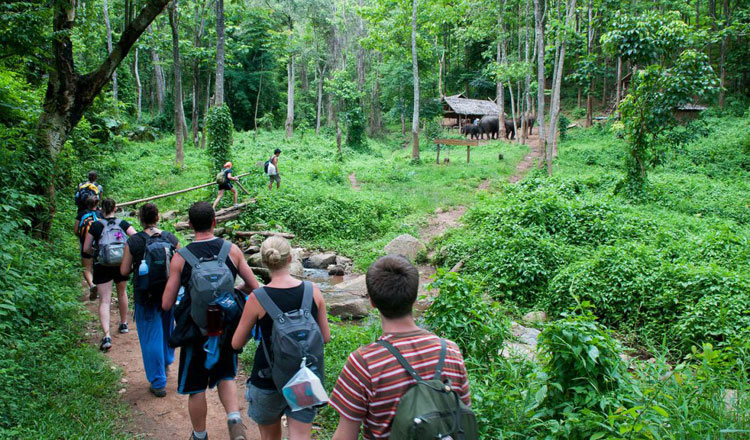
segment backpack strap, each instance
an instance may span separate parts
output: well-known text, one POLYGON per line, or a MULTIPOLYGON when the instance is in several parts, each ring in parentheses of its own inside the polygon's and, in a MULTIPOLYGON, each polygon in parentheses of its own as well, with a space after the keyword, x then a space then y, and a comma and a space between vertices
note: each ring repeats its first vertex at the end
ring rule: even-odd
POLYGON ((232 243, 228 241, 224 240, 222 240, 223 242, 217 258, 217 261, 222 262, 220 263, 225 264, 225 262, 230 252, 232 243))
POLYGON ((270 297, 263 287, 259 287, 253 291, 260 304, 272 320, 275 321, 283 319, 283 313, 270 297))
POLYGON ((307 314, 311 313, 313 301, 314 292, 313 285, 310 281, 303 281, 304 288, 302 301, 301 305, 301 309, 307 314))
MULTIPOLYGON (((388 341, 381 339, 376 343, 386 348, 398 361, 401 365, 417 382, 424 381, 403 356, 397 348, 388 341)), ((434 377, 440 380, 445 359, 446 351, 446 344, 445 340, 441 338, 440 340, 441 344, 439 359, 435 370, 434 377)))
POLYGON ((181 248, 177 251, 183 258, 188 265, 192 268, 197 268, 200 264, 200 260, 186 247, 181 248))

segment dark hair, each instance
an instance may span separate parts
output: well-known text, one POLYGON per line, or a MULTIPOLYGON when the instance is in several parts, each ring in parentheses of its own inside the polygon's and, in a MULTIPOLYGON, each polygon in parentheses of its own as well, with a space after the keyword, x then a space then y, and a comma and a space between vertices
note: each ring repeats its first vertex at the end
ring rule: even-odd
POLYGON ((90 182, 94 182, 98 178, 98 174, 95 170, 91 170, 88 174, 88 179, 90 182))
POLYGON ((397 255, 388 255, 378 259, 368 269, 366 276, 366 284, 368 293, 373 302, 382 315, 391 319, 399 318, 411 314, 414 302, 416 301, 419 282, 419 274, 416 268, 404 257, 397 255))
POLYGON ((275 149, 274 154, 280 154, 282 152, 281 149, 277 149, 279 148, 275 149))
POLYGON ((159 218, 159 213, 158 209, 156 205, 152 203, 146 203, 140 207, 138 216, 140 220, 141 224, 145 226, 154 225, 158 222, 159 218))
POLYGON ((215 213, 214 209, 210 203, 202 201, 203 202, 196 202, 190 207, 188 212, 189 220, 195 232, 205 232, 210 230, 213 225, 215 217, 215 213))
POLYGON ((106 198, 101 201, 101 208, 104 214, 109 213, 110 213, 114 212, 116 208, 116 204, 114 200, 110 198, 106 198))
POLYGON ((96 207, 99 202, 99 198, 95 196, 88 196, 84 201, 84 205, 86 209, 92 210, 96 207))

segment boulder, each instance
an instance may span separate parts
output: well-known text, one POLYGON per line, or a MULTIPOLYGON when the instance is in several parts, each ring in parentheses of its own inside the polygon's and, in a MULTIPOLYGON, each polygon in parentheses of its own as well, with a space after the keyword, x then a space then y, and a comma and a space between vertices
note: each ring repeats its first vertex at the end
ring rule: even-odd
POLYGON ((335 285, 336 290, 346 292, 352 295, 363 297, 367 297, 367 290, 366 283, 364 274, 357 277, 343 282, 335 285))
POLYGON ((293 258, 289 268, 289 271, 290 275, 297 277, 303 277, 304 275, 304 269, 302 264, 300 260, 293 258))
POLYGON ((339 290, 338 288, 342 284, 338 284, 336 290, 325 292, 323 294, 328 309, 328 313, 343 318, 351 318, 358 319, 367 316, 372 308, 368 297, 360 292, 354 292, 346 290, 339 290))
POLYGON ((248 246, 244 251, 245 254, 256 254, 260 252, 260 247, 258 246, 248 246))
POLYGON ((345 275, 345 270, 343 266, 337 265, 329 265, 327 269, 328 271, 328 275, 333 276, 341 276, 345 275))
POLYGON ((254 253, 256 254, 251 254, 245 257, 250 267, 263 267, 261 255, 260 253, 254 253))
POLYGON ((394 239, 384 247, 386 254, 392 254, 401 255, 412 261, 414 261, 417 255, 421 251, 426 251, 426 246, 414 237, 408 234, 402 234, 394 239))
POLYGON ((336 258, 336 254, 332 253, 323 253, 321 254, 315 254, 311 255, 308 259, 304 261, 304 266, 308 268, 327 269, 329 265, 335 264, 336 258))
POLYGON ((543 311, 532 311, 523 316, 523 321, 530 323, 542 323, 547 321, 547 314, 543 311))
POLYGON ((336 259, 335 264, 341 266, 347 267, 348 266, 352 266, 353 264, 353 260, 347 257, 340 256, 336 256, 336 259))
POLYGON ((525 327, 517 323, 513 322, 511 327, 511 331, 514 337, 518 339, 522 344, 528 345, 535 348, 537 344, 538 337, 541 332, 538 330, 533 328, 525 327))
POLYGON ((176 219, 177 217, 178 212, 175 210, 170 210, 161 214, 161 220, 168 221, 170 221, 176 219))

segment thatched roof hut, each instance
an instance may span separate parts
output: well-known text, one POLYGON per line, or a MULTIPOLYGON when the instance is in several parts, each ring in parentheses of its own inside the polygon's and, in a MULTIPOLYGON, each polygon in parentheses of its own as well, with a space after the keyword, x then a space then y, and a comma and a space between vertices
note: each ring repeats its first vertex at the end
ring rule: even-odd
POLYGON ((495 102, 488 100, 466 99, 462 93, 457 95, 447 96, 443 97, 443 125, 450 127, 461 126, 485 115, 498 115, 499 109, 495 102))

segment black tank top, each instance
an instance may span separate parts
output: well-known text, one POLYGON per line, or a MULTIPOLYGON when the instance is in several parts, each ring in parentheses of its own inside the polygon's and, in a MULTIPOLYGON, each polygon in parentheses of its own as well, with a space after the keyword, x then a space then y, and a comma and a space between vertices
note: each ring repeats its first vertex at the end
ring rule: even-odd
MULTIPOLYGON (((196 258, 206 260, 216 259, 217 258, 224 241, 223 239, 217 237, 211 240, 192 242, 185 247, 194 254, 196 258)), ((181 274, 181 285, 186 288, 187 291, 192 270, 191 266, 186 262, 183 267, 181 274)), ((233 262, 230 255, 227 255, 226 264, 236 279, 238 271, 233 262)))
MULTIPOLYGON (((291 288, 276 288, 264 286, 266 292, 273 301, 282 312, 288 312, 296 310, 301 307, 304 291, 303 282, 299 285, 291 288)), ((250 379, 250 383, 258 388, 265 389, 276 389, 271 377, 262 377, 269 373, 269 366, 263 349, 263 345, 259 343, 255 353, 254 361, 250 379), (261 374, 261 370, 266 370, 264 375, 261 374)), ((271 334, 273 326, 273 321, 267 312, 257 323, 257 327, 259 327, 263 338, 268 349, 272 351, 271 340, 271 334)), ((318 309, 316 304, 313 300, 311 315, 317 319, 318 309)))

